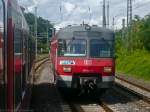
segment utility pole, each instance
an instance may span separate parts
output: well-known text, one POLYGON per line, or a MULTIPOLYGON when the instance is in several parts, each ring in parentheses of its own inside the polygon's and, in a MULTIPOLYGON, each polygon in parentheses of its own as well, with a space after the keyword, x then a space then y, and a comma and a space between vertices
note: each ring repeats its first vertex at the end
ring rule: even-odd
POLYGON ((106 13, 105 8, 105 0, 103 0, 103 27, 106 28, 106 16, 105 11, 106 13))
POLYGON ((36 42, 35 45, 36 59, 37 57, 37 5, 35 8, 35 17, 34 30, 34 34, 36 42))
POLYGON ((108 0, 107 9, 107 26, 109 29, 109 2, 108 0))
POLYGON ((127 27, 131 27, 132 25, 132 0, 127 0, 127 27))
POLYGON ((127 0, 127 27, 128 29, 129 21, 129 0, 127 0))
POLYGON ((132 0, 127 0, 127 40, 126 38, 127 42, 127 47, 129 50, 129 46, 132 47, 131 45, 132 37, 132 0))

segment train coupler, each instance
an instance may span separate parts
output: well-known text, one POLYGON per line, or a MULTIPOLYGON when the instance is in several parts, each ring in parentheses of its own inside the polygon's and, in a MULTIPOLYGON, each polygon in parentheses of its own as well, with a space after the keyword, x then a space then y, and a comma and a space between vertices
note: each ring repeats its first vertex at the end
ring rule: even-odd
POLYGON ((80 95, 84 93, 86 94, 90 94, 91 93, 97 89, 97 84, 96 86, 97 79, 95 78, 80 78, 80 88, 81 92, 80 90, 80 95))

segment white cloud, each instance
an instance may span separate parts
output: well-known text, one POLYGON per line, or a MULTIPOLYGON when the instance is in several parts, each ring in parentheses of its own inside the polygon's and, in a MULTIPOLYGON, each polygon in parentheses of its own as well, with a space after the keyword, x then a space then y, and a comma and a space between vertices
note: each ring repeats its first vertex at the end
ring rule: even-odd
POLYGON ((74 9, 77 7, 75 5, 68 2, 66 2, 62 4, 64 5, 64 6, 68 13, 69 13, 74 9))
POLYGON ((115 22, 115 27, 118 29, 122 28, 122 19, 125 19, 126 21, 126 17, 122 16, 123 17, 119 17, 115 22))
POLYGON ((86 9, 79 7, 76 9, 76 11, 78 14, 87 13, 87 9, 86 9))
MULTIPOLYGON (((57 23, 56 26, 57 28, 62 27, 69 24, 80 24, 84 21, 83 20, 87 23, 91 24, 97 24, 100 26, 102 23, 102 1, 104 0, 22 0, 21 3, 22 4, 26 7, 27 7, 28 11, 34 12, 33 11, 36 4, 38 7, 38 15, 50 20, 50 21, 54 21, 57 23), (60 13, 60 5, 62 5, 62 10, 60 13), (90 12, 89 10, 90 7, 90 12)), ((127 5, 126 0, 110 0, 110 26, 112 23, 112 18, 115 17, 115 19, 116 27, 120 28, 122 23, 122 19, 125 18, 126 14, 126 9, 127 5)), ((133 14, 139 14, 137 15, 143 16, 149 13, 150 13, 149 6, 150 8, 150 0, 133 0, 133 14)))
POLYGON ((68 25, 80 25, 75 23, 77 22, 73 21, 65 21, 61 22, 61 23, 56 25, 55 27, 58 31, 61 27, 62 28, 68 25))

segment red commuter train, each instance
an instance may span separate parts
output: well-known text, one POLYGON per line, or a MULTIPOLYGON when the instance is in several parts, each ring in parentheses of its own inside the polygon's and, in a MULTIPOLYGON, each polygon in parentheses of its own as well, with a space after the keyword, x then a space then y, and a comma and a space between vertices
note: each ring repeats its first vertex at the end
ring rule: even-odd
POLYGON ((11 112, 18 111, 21 109, 27 109, 29 105, 30 91, 31 90, 30 86, 30 82, 31 78, 29 75, 33 61, 35 57, 34 55, 35 53, 35 44, 34 40, 30 35, 28 26, 21 9, 16 0, 0 0, 0 111, 7 111, 11 112))
POLYGON ((50 56, 52 64, 52 69, 54 73, 57 86, 64 89, 71 89, 71 90, 89 92, 94 90, 102 92, 106 89, 112 87, 113 81, 114 83, 115 73, 115 65, 114 52, 115 36, 113 31, 95 26, 82 25, 80 26, 70 26, 63 28, 57 33, 54 35, 51 41, 51 47, 50 56))

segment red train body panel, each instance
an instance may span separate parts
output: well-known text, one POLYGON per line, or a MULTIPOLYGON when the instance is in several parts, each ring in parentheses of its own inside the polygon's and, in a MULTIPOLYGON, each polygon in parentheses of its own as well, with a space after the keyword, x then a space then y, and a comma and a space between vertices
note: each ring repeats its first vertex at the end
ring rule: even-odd
POLYGON ((103 88, 107 88, 111 87, 113 82, 114 82, 115 69, 114 48, 114 34, 112 31, 105 29, 97 27, 83 26, 69 26, 67 27, 62 29, 52 38, 51 45, 51 49, 50 56, 52 63, 52 68, 54 73, 56 77, 56 83, 58 87, 71 88, 82 89, 80 88, 89 82, 90 82, 94 85, 100 89, 103 88), (89 28, 91 29, 87 29, 87 27, 89 28))
POLYGON ((29 101, 28 99, 28 103, 27 100, 30 96, 31 84, 29 80, 30 80, 29 72, 30 72, 33 61, 35 57, 34 56, 34 46, 33 48, 34 43, 32 38, 29 33, 29 28, 27 24, 21 9, 16 0, 0 0, 0 40, 1 38, 0 45, 0 96, 0 111, 7 111, 12 112, 27 109, 29 105, 29 101))

